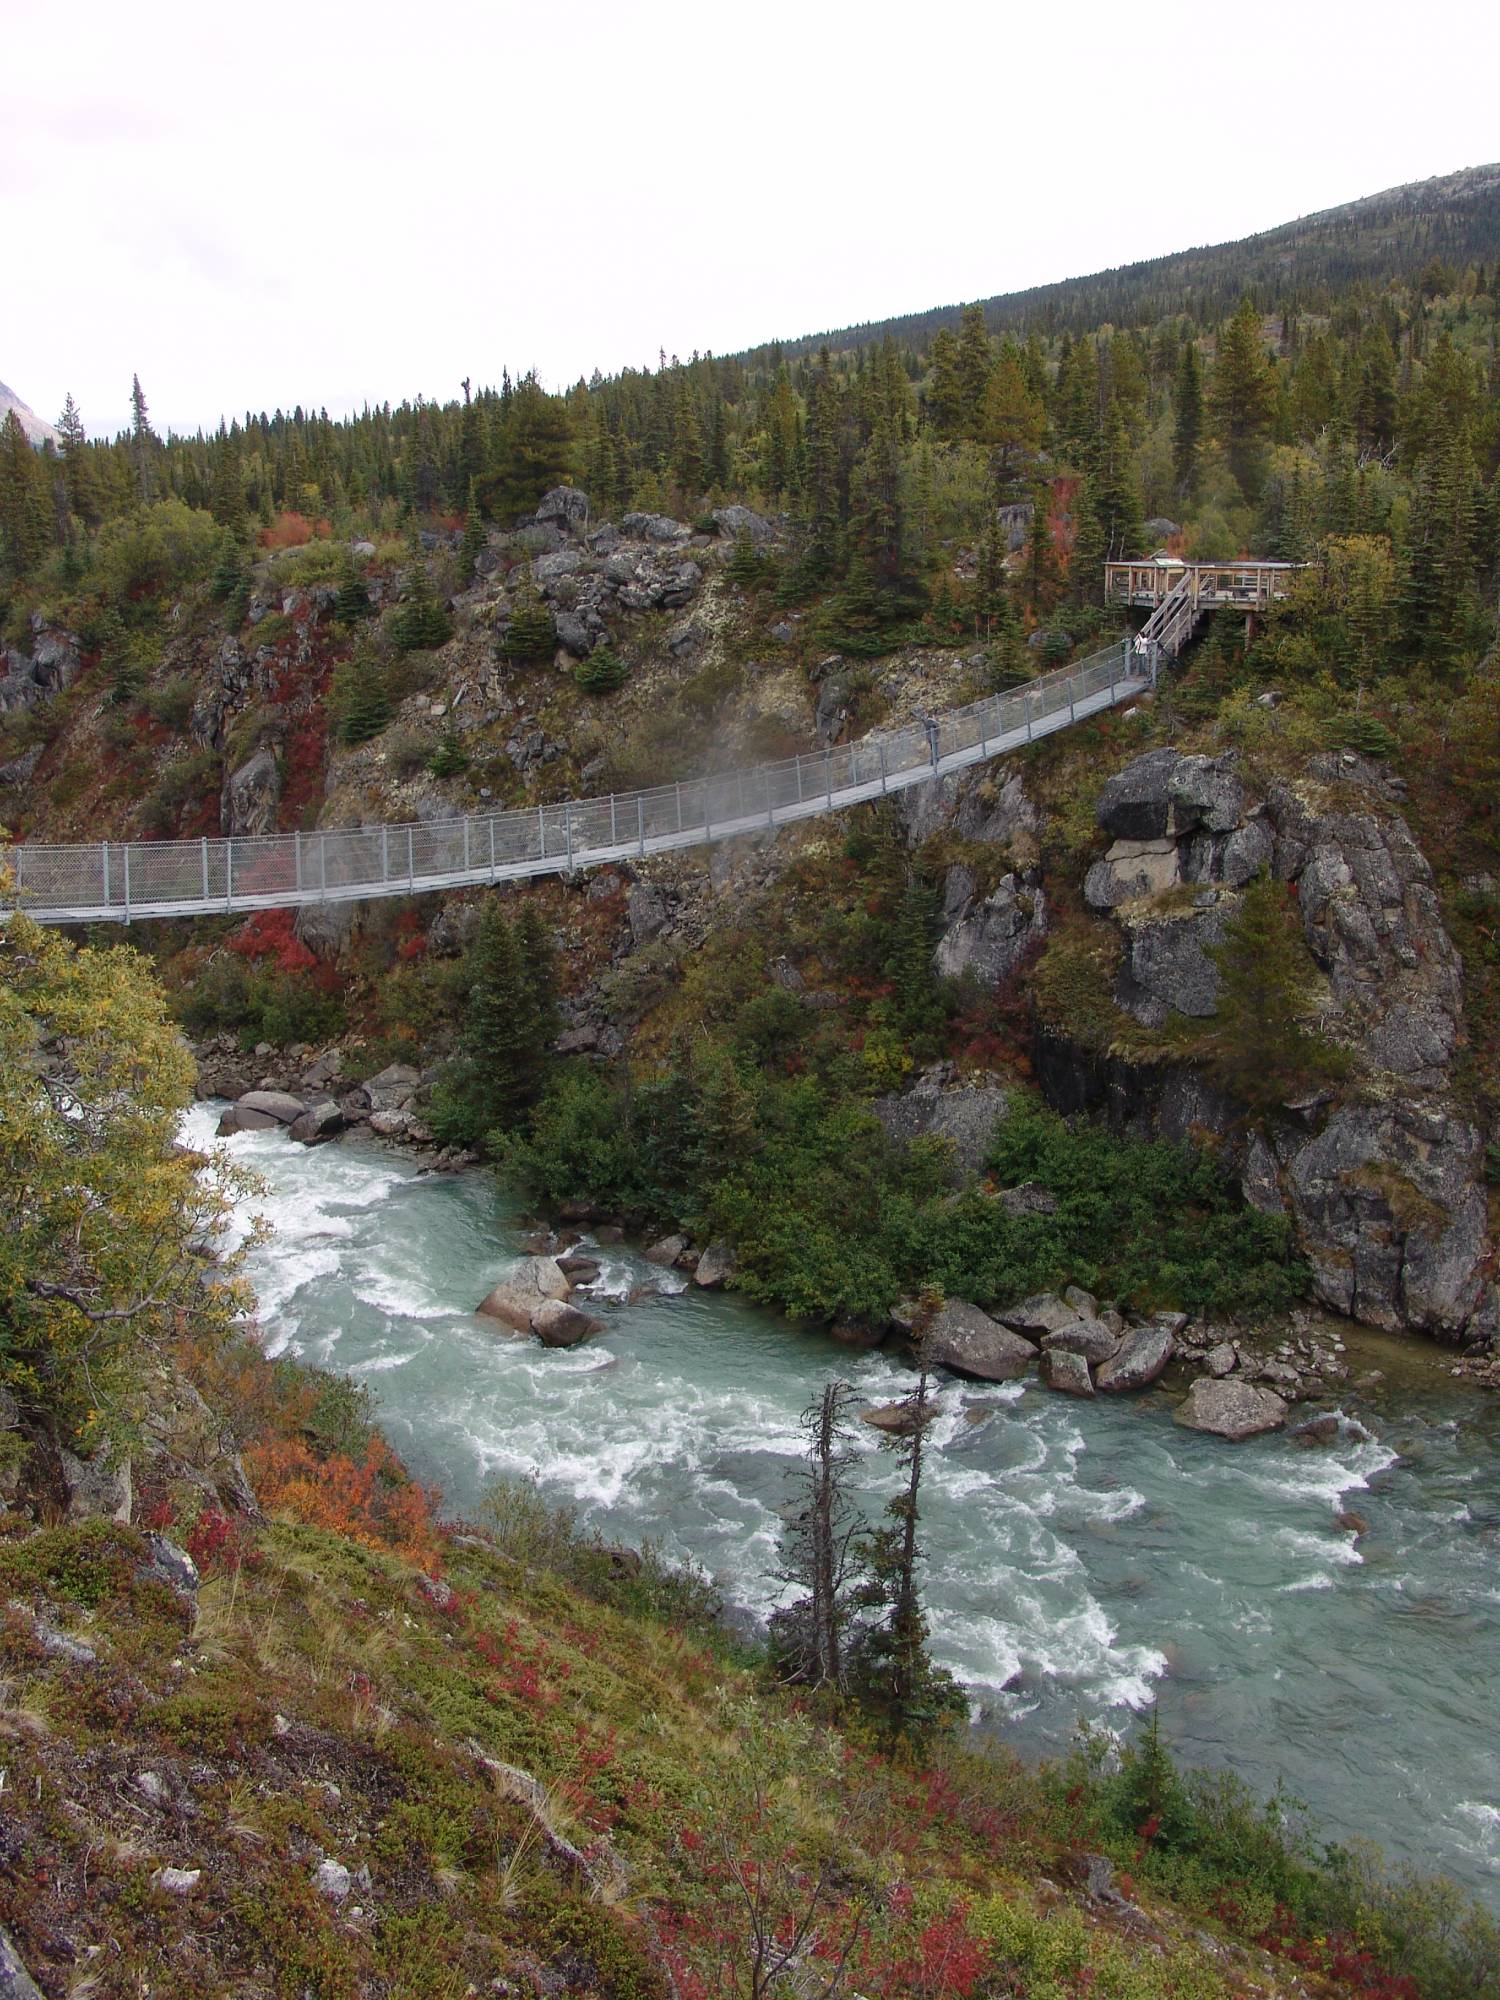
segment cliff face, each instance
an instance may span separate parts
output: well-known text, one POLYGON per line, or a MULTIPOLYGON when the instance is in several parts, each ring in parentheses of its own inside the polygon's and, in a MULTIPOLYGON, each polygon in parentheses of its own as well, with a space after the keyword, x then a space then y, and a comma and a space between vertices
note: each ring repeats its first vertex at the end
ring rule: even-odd
POLYGON ((1462 964, 1444 925, 1431 870, 1398 807, 1400 784, 1355 756, 1313 758, 1302 775, 1253 798, 1230 757, 1207 758, 1162 748, 1134 760, 1105 784, 1097 816, 1111 846, 1087 871, 1083 898, 1117 936, 1120 959, 1112 993, 1122 1037, 1112 1049, 1085 1051, 1070 1039, 1066 1020, 1045 1037, 1040 1074, 1050 1098, 1063 1109, 1105 1108, 1116 1121, 1181 1137, 1210 1135, 1234 1163, 1251 1204, 1290 1215, 1320 1303, 1371 1325, 1477 1339, 1496 1328, 1482 1136, 1460 1102, 1453 1071, 1462 1036, 1462 964), (1213 1018, 1221 995, 1216 954, 1252 877, 1263 867, 1291 888, 1318 978, 1319 1028, 1352 1058, 1348 1080, 1254 1121, 1189 1065, 1143 1059, 1139 1033, 1213 1018))

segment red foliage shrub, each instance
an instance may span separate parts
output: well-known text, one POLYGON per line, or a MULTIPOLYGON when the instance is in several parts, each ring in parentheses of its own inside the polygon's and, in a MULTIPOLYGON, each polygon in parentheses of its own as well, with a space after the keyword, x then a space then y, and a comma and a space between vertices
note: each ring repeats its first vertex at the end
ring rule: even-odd
POLYGON ((281 972, 307 971, 317 965, 314 955, 295 935, 296 913, 291 908, 253 913, 226 941, 229 949, 254 963, 272 957, 281 972))
POLYGON ((436 1516, 438 1497, 410 1478, 382 1438, 371 1437, 361 1462, 341 1452, 322 1459, 300 1438, 274 1438, 251 1445, 244 1454, 247 1472, 264 1506, 284 1509, 308 1524, 324 1528, 367 1546, 393 1549, 436 1577, 442 1570, 442 1540, 436 1516))

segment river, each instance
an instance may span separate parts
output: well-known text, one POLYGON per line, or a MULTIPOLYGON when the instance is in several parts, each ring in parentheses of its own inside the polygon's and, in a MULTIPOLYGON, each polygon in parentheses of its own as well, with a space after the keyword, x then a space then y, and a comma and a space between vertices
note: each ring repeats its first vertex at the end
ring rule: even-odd
MULTIPOLYGON (((1500 1401, 1449 1384, 1424 1358, 1366 1419, 1376 1436, 1309 1451, 1278 1437, 1234 1447, 1174 1427, 1166 1393, 1081 1404, 1036 1386, 947 1383, 924 1488, 926 1591, 936 1655, 969 1685, 978 1718, 1026 1749, 1061 1751, 1085 1716, 1120 1729, 1156 1697, 1163 1730, 1186 1761, 1230 1767, 1262 1794, 1284 1781, 1327 1837, 1374 1835, 1392 1858, 1447 1872, 1500 1910, 1500 1747, 1492 1717, 1500 1663, 1500 1401), (1351 1507, 1370 1523, 1358 1539, 1334 1518, 1351 1507)), ((877 1403, 897 1398, 916 1378, 890 1355, 856 1353, 734 1298, 692 1287, 629 1307, 624 1294, 652 1269, 624 1249, 604 1249, 608 1331, 582 1347, 558 1352, 507 1334, 472 1311, 516 1253, 516 1214, 482 1173, 435 1177, 368 1137, 307 1151, 270 1131, 227 1142, 268 1184, 250 1207, 274 1223, 275 1239, 250 1256, 265 1345, 366 1382, 395 1446, 456 1512, 474 1511, 493 1475, 525 1473, 622 1541, 650 1540, 713 1571, 733 1601, 761 1615, 772 1606, 778 1519, 799 1454, 798 1414, 835 1372, 877 1403)), ((873 1519, 894 1487, 894 1466, 872 1432, 860 1439, 859 1485, 873 1519)), ((188 1116, 192 1144, 210 1143, 218 1109, 204 1104, 188 1116)))

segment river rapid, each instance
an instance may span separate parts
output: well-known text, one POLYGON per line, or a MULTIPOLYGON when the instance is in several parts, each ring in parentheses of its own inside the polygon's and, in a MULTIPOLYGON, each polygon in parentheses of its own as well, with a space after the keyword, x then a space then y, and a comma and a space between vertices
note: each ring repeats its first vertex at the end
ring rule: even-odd
MULTIPOLYGON (((1447 1872, 1500 1910, 1500 1743, 1493 1726, 1493 1691, 1500 1682, 1500 1406, 1423 1368, 1368 1419, 1375 1438, 1307 1451, 1277 1437, 1233 1447, 1174 1427, 1166 1393, 1081 1404, 1037 1386, 946 1383, 923 1495, 926 1589, 936 1655, 968 1684, 978 1719, 1024 1749, 1063 1751, 1083 1717, 1120 1729, 1157 1698, 1163 1730, 1186 1761, 1232 1768, 1260 1794, 1286 1783, 1327 1837, 1374 1836, 1392 1858, 1447 1872), (1334 1518, 1353 1507, 1370 1525, 1358 1539, 1334 1518)), ((801 1452, 797 1415, 835 1373, 876 1403, 896 1399, 916 1380, 893 1356, 852 1351, 727 1295, 680 1285, 675 1295, 626 1306, 633 1283, 663 1275, 614 1245, 602 1250, 608 1331, 578 1349, 549 1351, 473 1315, 516 1253, 516 1213, 483 1173, 432 1176, 368 1137, 308 1150, 266 1131, 226 1142, 267 1184, 244 1212, 266 1215, 276 1235, 249 1258, 265 1345, 367 1383, 396 1448, 457 1514, 475 1511, 495 1474, 526 1474, 610 1535, 694 1559, 718 1577, 731 1601, 762 1617, 778 1599, 772 1575, 780 1517, 801 1452)), ((895 1465, 860 1425, 860 1492, 872 1520, 894 1488, 895 1465)), ((201 1104, 188 1117, 189 1142, 210 1145, 219 1108, 201 1104)))

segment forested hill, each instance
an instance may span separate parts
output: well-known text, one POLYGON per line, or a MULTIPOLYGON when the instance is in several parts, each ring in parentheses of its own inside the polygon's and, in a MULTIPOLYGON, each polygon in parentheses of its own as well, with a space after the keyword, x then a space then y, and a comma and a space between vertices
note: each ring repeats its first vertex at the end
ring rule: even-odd
MULTIPOLYGON (((1500 259, 1500 162, 1389 189, 1234 242, 1200 247, 982 300, 986 324, 992 332, 1090 332, 1102 325, 1137 326, 1181 314, 1202 322, 1221 319, 1247 291, 1265 311, 1325 312, 1352 286, 1418 280, 1433 297, 1450 290, 1452 268, 1500 259)), ((763 362, 776 352, 791 361, 826 347, 837 351, 876 345, 889 336, 901 347, 925 348, 940 327, 958 328, 962 307, 950 305, 756 348, 742 358, 749 364, 763 362)))

